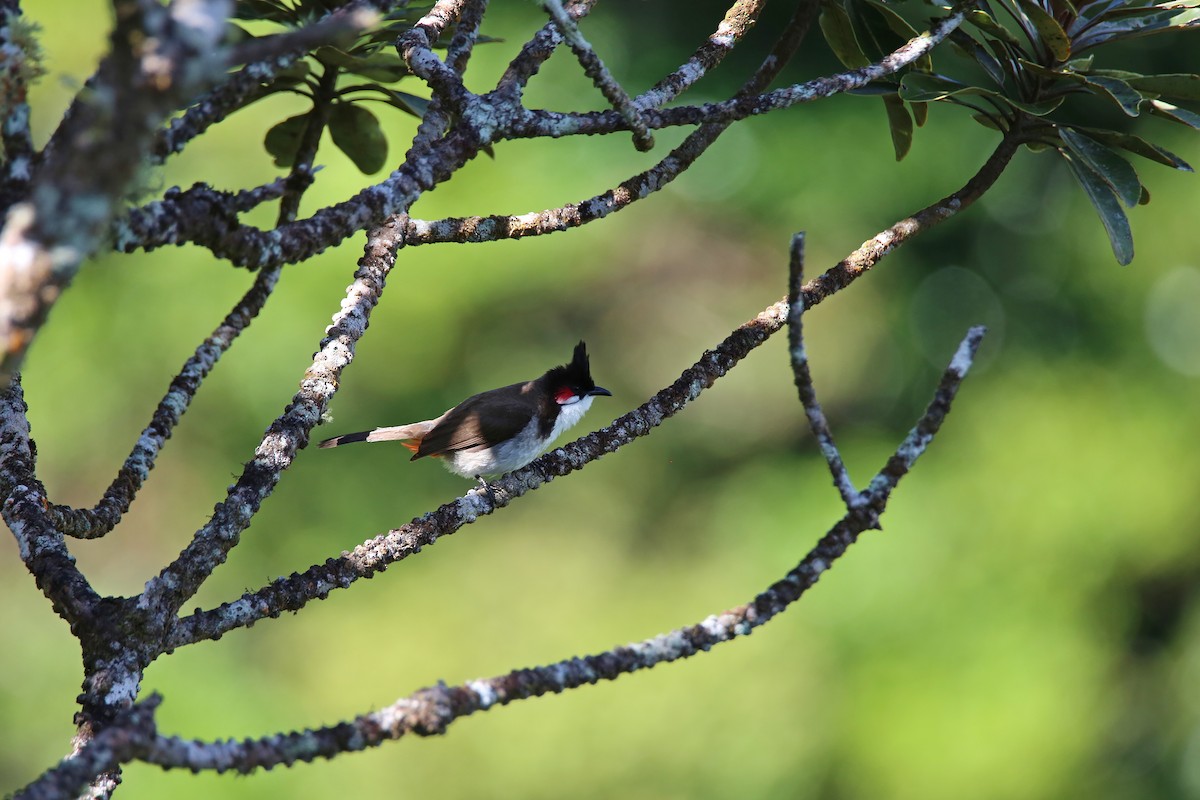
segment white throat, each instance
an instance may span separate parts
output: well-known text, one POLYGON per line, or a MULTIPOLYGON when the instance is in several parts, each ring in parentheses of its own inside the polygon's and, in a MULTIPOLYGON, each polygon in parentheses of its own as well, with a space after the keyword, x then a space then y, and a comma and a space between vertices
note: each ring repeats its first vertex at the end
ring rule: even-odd
POLYGON ((550 435, 547 440, 547 445, 577 423, 589 409, 594 397, 589 395, 573 398, 560 406, 558 415, 550 435))

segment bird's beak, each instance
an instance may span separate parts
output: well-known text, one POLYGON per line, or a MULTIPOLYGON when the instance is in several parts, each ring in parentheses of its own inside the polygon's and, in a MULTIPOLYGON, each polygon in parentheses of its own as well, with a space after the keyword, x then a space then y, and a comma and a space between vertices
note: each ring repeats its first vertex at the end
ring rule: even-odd
POLYGON ((608 389, 597 386, 587 392, 588 396, 611 396, 612 394, 608 389))

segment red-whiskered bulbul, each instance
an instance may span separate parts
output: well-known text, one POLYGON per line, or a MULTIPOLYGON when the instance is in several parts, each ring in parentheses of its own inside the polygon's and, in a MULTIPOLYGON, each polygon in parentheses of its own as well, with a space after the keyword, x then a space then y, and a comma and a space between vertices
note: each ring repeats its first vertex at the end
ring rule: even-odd
POLYGON ((356 442, 398 441, 413 452, 412 461, 427 456, 440 457, 451 472, 483 482, 483 476, 507 473, 526 465, 543 452, 552 441, 580 420, 597 395, 611 396, 611 392, 594 384, 584 341, 576 345, 571 363, 552 368, 539 378, 483 392, 470 397, 435 419, 338 436, 321 442, 318 447, 329 448, 356 442))

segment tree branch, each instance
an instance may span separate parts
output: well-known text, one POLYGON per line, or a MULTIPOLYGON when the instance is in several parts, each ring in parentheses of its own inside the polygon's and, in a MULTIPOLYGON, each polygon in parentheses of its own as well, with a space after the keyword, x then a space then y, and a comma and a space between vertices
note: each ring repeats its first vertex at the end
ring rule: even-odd
MULTIPOLYGON (((482 97, 471 95, 472 110, 463 117, 464 122, 441 140, 431 143, 421 158, 410 158, 393 176, 345 201, 318 211, 310 218, 266 232, 244 224, 232 230, 186 208, 177 209, 167 235, 158 240, 119 240, 117 247, 127 251, 140 247, 151 249, 165 244, 196 243, 239 266, 257 267, 300 261, 337 243, 354 232, 410 206, 421 192, 444 180, 489 141, 530 136, 605 133, 623 129, 624 123, 612 112, 572 115, 514 109, 497 91, 482 97)), ((701 116, 710 109, 716 122, 725 122, 838 93, 895 72, 929 50, 961 22, 963 12, 956 11, 936 23, 930 33, 918 37, 874 65, 762 95, 748 95, 721 103, 644 112, 652 129, 667 124, 697 124, 709 121, 701 116)), ((455 94, 453 71, 432 66, 421 61, 451 94, 455 94)), ((417 54, 421 48, 411 40, 408 52, 417 54)), ((628 204, 616 196, 617 206, 628 204)))
MULTIPOLYGON (((639 438, 690 403, 744 357, 786 324, 789 308, 786 299, 777 302, 740 327, 653 398, 606 427, 547 454, 492 484, 488 492, 472 491, 430 513, 363 543, 347 554, 277 580, 235 601, 177 619, 165 637, 167 650, 198 641, 217 638, 231 630, 252 625, 262 619, 297 610, 315 599, 323 599, 333 590, 347 588, 357 579, 369 578, 470 523, 555 478, 567 474, 639 438)), ((927 229, 969 206, 992 184, 1016 147, 1006 138, 981 170, 962 189, 873 238, 822 275, 804 285, 802 296, 806 307, 813 307, 832 294, 826 287, 843 280, 835 291, 843 289, 892 250, 875 244, 888 232, 904 225, 903 239, 927 229), (906 224, 916 219, 925 219, 923 224, 906 224)))
POLYGON ((848 510, 853 510, 863 504, 867 498, 856 490, 849 476, 817 397, 809 368, 802 332, 802 319, 805 308, 803 290, 804 233, 797 233, 793 237, 789 262, 789 284, 788 307, 789 351, 794 380, 811 429, 832 475, 834 483, 848 510))
POLYGON ((365 749, 411 733, 421 736, 442 735, 454 720, 512 702, 581 687, 707 652, 715 645, 749 634, 793 605, 845 553, 862 532, 875 526, 894 487, 931 441, 945 419, 985 331, 977 326, 964 338, 924 415, 867 490, 864 508, 850 510, 791 571, 748 603, 709 617, 696 624, 598 654, 568 659, 542 667, 516 670, 490 679, 475 680, 453 687, 442 684, 419 691, 383 709, 358 716, 353 721, 319 729, 270 736, 255 740, 207 743, 160 737, 145 759, 164 768, 248 772, 365 749))
POLYGON ((155 742, 157 735, 154 714, 162 698, 155 694, 119 713, 112 723, 99 732, 77 752, 63 759, 59 764, 13 795, 13 800, 65 800, 78 797, 86 786, 98 776, 113 771, 121 765, 143 756, 155 742))

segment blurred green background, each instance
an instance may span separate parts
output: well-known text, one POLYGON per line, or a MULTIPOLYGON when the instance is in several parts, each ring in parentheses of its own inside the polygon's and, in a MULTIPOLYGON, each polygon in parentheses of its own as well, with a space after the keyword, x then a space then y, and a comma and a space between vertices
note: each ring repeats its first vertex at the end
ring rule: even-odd
MULTIPOLYGON (((816 384, 856 481, 869 479, 924 407, 940 372, 969 323, 992 326, 980 360, 941 436, 893 498, 881 533, 868 535, 796 607, 752 636, 683 663, 460 720, 440 739, 395 741, 373 751, 241 778, 127 767, 121 797, 678 797, 899 798, 1200 797, 1200 615, 1197 603, 1200 453, 1200 251, 1196 177, 1138 163, 1155 199, 1131 214, 1138 254, 1131 268, 1116 266, 1100 224, 1056 157, 1023 152, 983 203, 907 247, 807 318, 816 384)), ((142 690, 162 692, 161 732, 205 739, 250 737, 344 720, 437 681, 460 682, 642 639, 745 601, 790 569, 838 516, 836 495, 804 425, 780 335, 654 435, 526 498, 381 575, 295 613, 174 654, 149 667, 142 690)), ((733 328, 784 294, 789 235, 805 228, 812 275, 884 227, 961 185, 994 147, 995 137, 952 109, 935 107, 908 160, 895 164, 879 101, 845 97, 740 123, 674 185, 612 218, 563 234, 504 243, 404 250, 320 436, 428 417, 481 389, 535 376, 587 339, 596 380, 615 394, 596 402, 580 435, 641 403, 733 328)), ((187 246, 87 263, 35 344, 24 377, 42 476, 54 501, 90 506, 107 485, 180 365, 247 287, 252 277, 187 246)), ((105 539, 71 546, 99 592, 133 594, 185 545, 291 396, 362 253, 362 237, 285 271, 275 298, 209 378, 124 523, 105 539)), ((238 547, 191 605, 208 607, 352 547, 465 491, 469 484, 395 446, 303 451, 238 547)), ((67 752, 81 671, 75 641, 34 586, 8 536, 0 538, 0 788, 21 787, 67 752)), ((414 217, 524 212, 589 198, 651 164, 685 133, 663 130, 653 154, 636 154, 626 135, 503 144, 415 206, 414 217)), ((644 90, 716 27, 718 3, 603 2, 583 29, 630 91, 644 90)), ((40 0, 25 7, 43 25, 49 72, 32 97, 40 145, 105 46, 107 3, 40 0)), ((260 143, 265 129, 300 108, 278 95, 200 138, 152 183, 245 188, 277 175, 260 143)), ((485 30, 508 41, 478 48, 467 85, 484 91, 542 17, 534 3, 494 3, 485 30)), ((530 106, 573 109, 602 106, 571 58, 558 54, 530 86, 530 106)), ((706 79, 689 100, 725 96, 758 60, 788 9, 779 4, 716 79, 706 79)), ((307 212, 352 194, 366 180, 327 141, 307 212)), ((1192 43, 1162 39, 1109 65, 1197 71, 1192 43)), ((1197 164, 1200 140, 1154 119, 1138 129, 1197 164)), ((815 36, 785 79, 800 80, 835 68, 815 36)), ((398 160, 413 121, 379 108, 398 160)))

